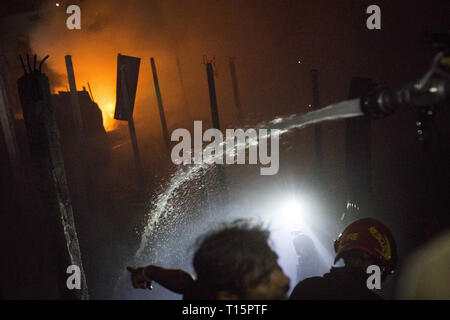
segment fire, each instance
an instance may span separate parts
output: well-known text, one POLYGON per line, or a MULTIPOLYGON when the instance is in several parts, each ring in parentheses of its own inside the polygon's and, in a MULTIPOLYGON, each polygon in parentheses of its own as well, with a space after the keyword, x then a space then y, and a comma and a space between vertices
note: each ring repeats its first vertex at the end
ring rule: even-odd
POLYGON ((103 121, 103 125, 106 131, 111 131, 116 130, 120 122, 114 119, 115 105, 115 87, 113 82, 109 78, 107 82, 105 78, 105 80, 93 82, 91 83, 93 99, 98 105, 102 112, 103 121))
POLYGON ((103 118, 103 124, 106 131, 111 131, 117 128, 118 124, 118 123, 114 118, 115 105, 111 102, 104 104, 102 108, 101 107, 103 118))
POLYGON ((114 119, 115 104, 114 103, 110 101, 102 102, 99 101, 97 102, 102 112, 103 121, 103 125, 106 131, 111 131, 115 130, 118 126, 118 121, 114 119))
MULTIPOLYGON (((112 101, 111 97, 114 93, 114 89, 108 90, 108 88, 102 88, 105 90, 99 90, 99 92, 107 92, 111 91, 111 94, 103 94, 98 97, 94 96, 94 102, 97 103, 102 113, 103 124, 104 128, 107 132, 115 130, 119 125, 119 121, 115 120, 114 118, 115 106, 115 102, 112 101)), ((65 87, 58 87, 53 90, 55 92, 61 91, 65 91, 68 89, 65 87)))
MULTIPOLYGON (((178 34, 184 34, 185 30, 184 25, 170 24, 162 18, 170 7, 166 7, 164 1, 157 5, 157 10, 148 10, 150 6, 153 9, 154 5, 148 5, 148 1, 133 1, 134 6, 124 6, 122 1, 88 1, 83 4, 81 30, 69 30, 66 26, 66 22, 69 17, 65 10, 59 10, 63 5, 62 1, 45 1, 41 8, 42 16, 30 30, 29 38, 31 51, 37 54, 39 59, 47 55, 51 56, 43 66, 43 70, 49 77, 51 87, 55 92, 67 90, 68 85, 65 55, 71 55, 76 85, 79 91, 84 87, 88 90, 88 82, 92 93, 93 99, 98 105, 102 112, 104 129, 108 131, 119 129, 121 123, 113 118, 115 108, 117 73, 117 54, 122 54, 141 58, 138 89, 136 95, 134 115, 138 115, 137 111, 141 112, 139 117, 148 112, 155 112, 157 107, 153 91, 153 80, 149 58, 155 57, 166 110, 171 106, 178 106, 181 92, 177 69, 173 53, 178 51, 179 39, 178 34), (138 105, 144 105, 143 100, 147 106, 152 103, 151 107, 139 109, 138 105), (55 8, 56 3, 60 4, 60 8, 55 8)), ((189 42, 193 48, 198 47, 189 42)))
POLYGON ((92 92, 92 97, 95 103, 97 103, 102 113, 103 125, 107 132, 117 129, 119 122, 114 119, 115 103, 115 78, 114 71, 111 71, 109 66, 97 64, 93 63, 89 60, 80 59, 77 65, 79 72, 76 80, 81 84, 89 82, 92 92))

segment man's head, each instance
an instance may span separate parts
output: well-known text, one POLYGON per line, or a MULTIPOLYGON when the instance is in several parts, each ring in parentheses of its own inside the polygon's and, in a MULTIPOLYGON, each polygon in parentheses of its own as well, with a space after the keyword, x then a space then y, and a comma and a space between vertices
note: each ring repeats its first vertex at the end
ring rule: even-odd
POLYGON ((289 279, 283 272, 277 262, 278 256, 269 246, 269 232, 258 226, 253 226, 243 220, 239 220, 203 237, 194 256, 193 264, 197 275, 197 282, 204 299, 285 299, 289 286, 289 279))
POLYGON ((346 267, 349 267, 364 270, 370 265, 377 265, 382 269, 384 278, 395 269, 397 261, 397 256, 396 243, 390 230, 383 224, 377 220, 370 218, 365 218, 356 221, 347 226, 343 232, 335 242, 335 248, 336 254, 335 263, 341 258, 343 259, 346 267))

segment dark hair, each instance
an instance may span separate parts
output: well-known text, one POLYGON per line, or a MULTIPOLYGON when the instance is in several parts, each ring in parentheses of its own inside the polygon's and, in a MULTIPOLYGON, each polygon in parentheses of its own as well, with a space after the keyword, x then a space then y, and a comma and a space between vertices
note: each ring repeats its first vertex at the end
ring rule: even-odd
POLYGON ((247 220, 240 219, 224 226, 220 229, 211 233, 207 234, 198 240, 199 246, 194 255, 193 263, 197 276, 196 284, 197 288, 196 293, 202 296, 196 298, 207 299, 215 299, 218 292, 224 290, 242 297, 246 292, 246 285, 244 282, 244 276, 253 270, 258 266, 264 270, 265 265, 269 259, 278 257, 270 247, 268 242, 270 233, 259 225, 253 225, 247 220))

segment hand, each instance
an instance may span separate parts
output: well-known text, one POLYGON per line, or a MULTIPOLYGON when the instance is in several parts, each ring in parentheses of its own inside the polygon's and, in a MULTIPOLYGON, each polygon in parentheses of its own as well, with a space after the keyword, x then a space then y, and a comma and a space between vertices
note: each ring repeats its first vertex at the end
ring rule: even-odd
POLYGON ((134 288, 136 288, 147 289, 152 290, 151 279, 148 278, 144 273, 145 268, 139 268, 135 269, 131 267, 127 267, 127 269, 131 274, 131 281, 134 288))

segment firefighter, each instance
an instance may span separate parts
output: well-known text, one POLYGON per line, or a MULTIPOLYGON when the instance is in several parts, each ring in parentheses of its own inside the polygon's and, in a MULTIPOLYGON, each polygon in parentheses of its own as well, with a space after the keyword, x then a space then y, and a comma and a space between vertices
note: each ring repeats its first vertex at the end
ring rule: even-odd
POLYGON ((368 267, 372 265, 378 266, 380 271, 380 282, 384 281, 388 274, 392 273, 396 267, 397 259, 397 255, 396 244, 392 234, 386 226, 377 220, 370 218, 365 218, 356 221, 347 226, 343 232, 334 243, 336 255, 334 263, 338 262, 342 257, 345 267, 332 267, 330 271, 321 277, 312 277, 304 280, 297 284, 290 296, 290 300, 311 299, 354 299, 375 300, 382 298, 368 287, 368 278, 372 275, 367 273, 368 267))

